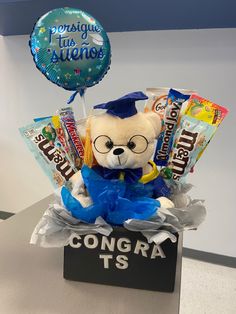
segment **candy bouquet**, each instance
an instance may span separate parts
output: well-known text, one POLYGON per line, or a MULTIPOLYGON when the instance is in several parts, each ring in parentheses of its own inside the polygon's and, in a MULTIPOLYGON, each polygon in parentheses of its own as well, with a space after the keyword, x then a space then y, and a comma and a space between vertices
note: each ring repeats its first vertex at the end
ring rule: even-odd
MULTIPOLYGON (((188 193, 192 185, 186 182, 227 113, 227 109, 201 97, 195 91, 166 88, 148 88, 145 94, 140 91, 127 94, 117 99, 94 105, 91 114, 81 119, 75 118, 72 106, 67 106, 58 110, 53 116, 35 119, 34 123, 20 129, 22 135, 29 148, 55 188, 54 202, 50 204, 32 234, 31 243, 44 247, 81 247, 80 241, 83 236, 85 246, 89 249, 97 247, 98 237, 102 237, 101 250, 108 249, 114 251, 115 239, 111 236, 116 232, 132 237, 136 234, 142 234, 142 240, 137 240, 134 253, 146 257, 151 244, 154 245, 149 257, 154 260, 157 256, 166 257, 159 245, 169 243, 177 243, 179 232, 197 228, 205 219, 206 211, 203 200, 192 200, 188 193), (136 101, 145 100, 144 109, 139 113, 136 108, 136 101)), ((35 63, 45 76, 58 85, 75 92, 68 101, 70 105, 78 92, 83 99, 86 88, 98 83, 108 70, 110 63, 110 45, 106 34, 99 23, 86 13, 77 9, 66 8, 51 11, 37 22, 31 37, 30 44, 35 63)), ((130 252, 132 243, 124 237, 117 240, 117 248, 122 252, 130 252)), ((127 256, 117 255, 117 268, 124 269, 128 268, 127 256)), ((108 264, 107 256, 98 255, 104 259, 104 270, 108 264)), ((177 247, 173 256, 176 262, 177 247)), ((69 253, 71 262, 73 254, 69 253)))
MULTIPOLYGON (((205 207, 202 201, 191 199, 187 193, 193 185, 186 183, 186 177, 193 169, 227 113, 226 109, 207 100, 195 94, 183 94, 176 90, 157 88, 151 91, 147 89, 148 98, 141 92, 129 94, 119 99, 95 107, 106 109, 106 123, 100 125, 102 114, 93 116, 76 122, 71 108, 62 109, 54 116, 40 119, 35 123, 21 129, 21 133, 48 177, 56 189, 56 202, 50 206, 37 226, 32 236, 31 243, 38 244, 42 246, 63 246, 69 244, 69 237, 75 233, 82 234, 96 232, 107 235, 111 233, 113 225, 123 226, 129 230, 140 231, 145 235, 148 240, 159 244, 168 238, 176 242, 175 233, 188 229, 196 229, 205 217, 205 207), (136 120, 140 113, 132 112, 135 101, 147 98, 143 115, 151 113, 156 115, 156 126, 161 123, 161 127, 158 131, 159 135, 156 140, 153 161, 146 162, 148 142, 145 136, 150 130, 146 132, 131 129, 126 127, 125 120, 129 124, 136 120), (128 142, 128 149, 131 153, 133 158, 131 167, 122 160, 124 154, 122 142, 126 142, 127 132, 133 140, 128 142), (108 153, 113 150, 113 155, 121 164, 109 163, 108 153), (111 138, 115 130, 121 142, 115 146, 111 138), (91 127, 92 119, 95 119, 93 129, 93 139, 86 135, 91 127), (110 131, 109 122, 113 123, 114 118, 117 125, 115 129, 110 131), (151 171, 143 175, 146 164, 150 164, 151 171), (127 129, 125 135, 120 130, 119 126, 127 129), (88 163, 88 154, 93 155, 88 163), (141 163, 137 158, 141 155, 141 163), (161 92, 166 94, 159 96, 161 92)), ((143 120, 141 128, 146 125, 148 121, 143 120)))

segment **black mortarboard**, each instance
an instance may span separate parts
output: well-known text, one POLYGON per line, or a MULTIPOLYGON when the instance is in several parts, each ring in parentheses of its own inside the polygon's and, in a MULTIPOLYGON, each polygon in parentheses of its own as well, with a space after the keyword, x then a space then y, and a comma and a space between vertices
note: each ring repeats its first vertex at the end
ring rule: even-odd
POLYGON ((112 115, 117 116, 123 119, 134 115, 138 112, 135 106, 135 102, 139 100, 144 100, 149 98, 142 92, 140 91, 137 92, 134 92, 126 95, 118 99, 94 106, 94 109, 107 109, 107 113, 112 115))

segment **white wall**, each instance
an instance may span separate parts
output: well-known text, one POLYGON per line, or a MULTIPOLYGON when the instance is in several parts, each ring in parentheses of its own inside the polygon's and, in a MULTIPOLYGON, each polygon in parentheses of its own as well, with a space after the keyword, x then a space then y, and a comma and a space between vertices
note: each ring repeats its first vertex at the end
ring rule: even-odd
MULTIPOLYGON (((147 87, 166 86, 195 89, 203 96, 229 108, 231 112, 224 122, 196 167, 195 172, 189 179, 196 187, 193 192, 195 197, 205 199, 208 210, 208 216, 206 221, 197 232, 185 232, 185 246, 201 250, 232 256, 236 256, 236 246, 234 242, 235 232, 236 209, 235 202, 235 152, 235 135, 236 91, 235 84, 236 62, 236 29, 217 30, 199 30, 165 31, 119 33, 110 34, 112 49, 112 63, 110 71, 100 84, 88 90, 87 95, 87 103, 88 107, 97 103, 118 97, 125 93, 136 90, 143 90, 147 87)), ((1 166, 0 170, 1 184, 1 201, 0 210, 19 211, 44 197, 53 191, 50 183, 39 167, 18 133, 18 128, 31 122, 32 118, 51 114, 55 112, 57 108, 64 106, 70 93, 61 89, 45 79, 35 67, 28 46, 28 36, 0 37, 0 101, 1 105, 0 124, 1 166)))

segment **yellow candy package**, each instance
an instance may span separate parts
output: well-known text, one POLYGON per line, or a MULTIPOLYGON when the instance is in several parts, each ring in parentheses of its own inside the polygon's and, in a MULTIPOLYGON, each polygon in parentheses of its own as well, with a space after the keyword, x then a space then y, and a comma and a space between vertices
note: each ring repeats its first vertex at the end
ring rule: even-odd
POLYGON ((187 108, 185 112, 186 115, 208 123, 211 125, 219 126, 219 125, 222 121, 228 112, 228 110, 227 109, 208 100, 203 98, 196 94, 192 94, 188 102, 188 104, 187 108))
MULTIPOLYGON (((227 115, 228 111, 227 109, 202 97, 196 94, 192 94, 189 100, 187 108, 185 112, 186 115, 193 118, 209 123, 211 125, 216 126, 218 127, 223 120, 226 115, 227 115)), ((198 161, 202 155, 208 144, 209 144, 217 129, 216 127, 212 135, 208 142, 205 146, 199 153, 196 161, 198 161)))

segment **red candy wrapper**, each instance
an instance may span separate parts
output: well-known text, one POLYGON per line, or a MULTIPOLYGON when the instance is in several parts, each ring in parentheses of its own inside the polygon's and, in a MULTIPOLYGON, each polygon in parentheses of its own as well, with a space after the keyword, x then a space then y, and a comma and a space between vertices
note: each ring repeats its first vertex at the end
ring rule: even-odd
POLYGON ((79 169, 82 167, 84 155, 84 147, 81 139, 78 133, 76 125, 76 122, 74 118, 74 114, 71 107, 67 107, 60 110, 59 112, 61 124, 64 130, 65 136, 66 145, 69 147, 69 154, 76 168, 79 169))

